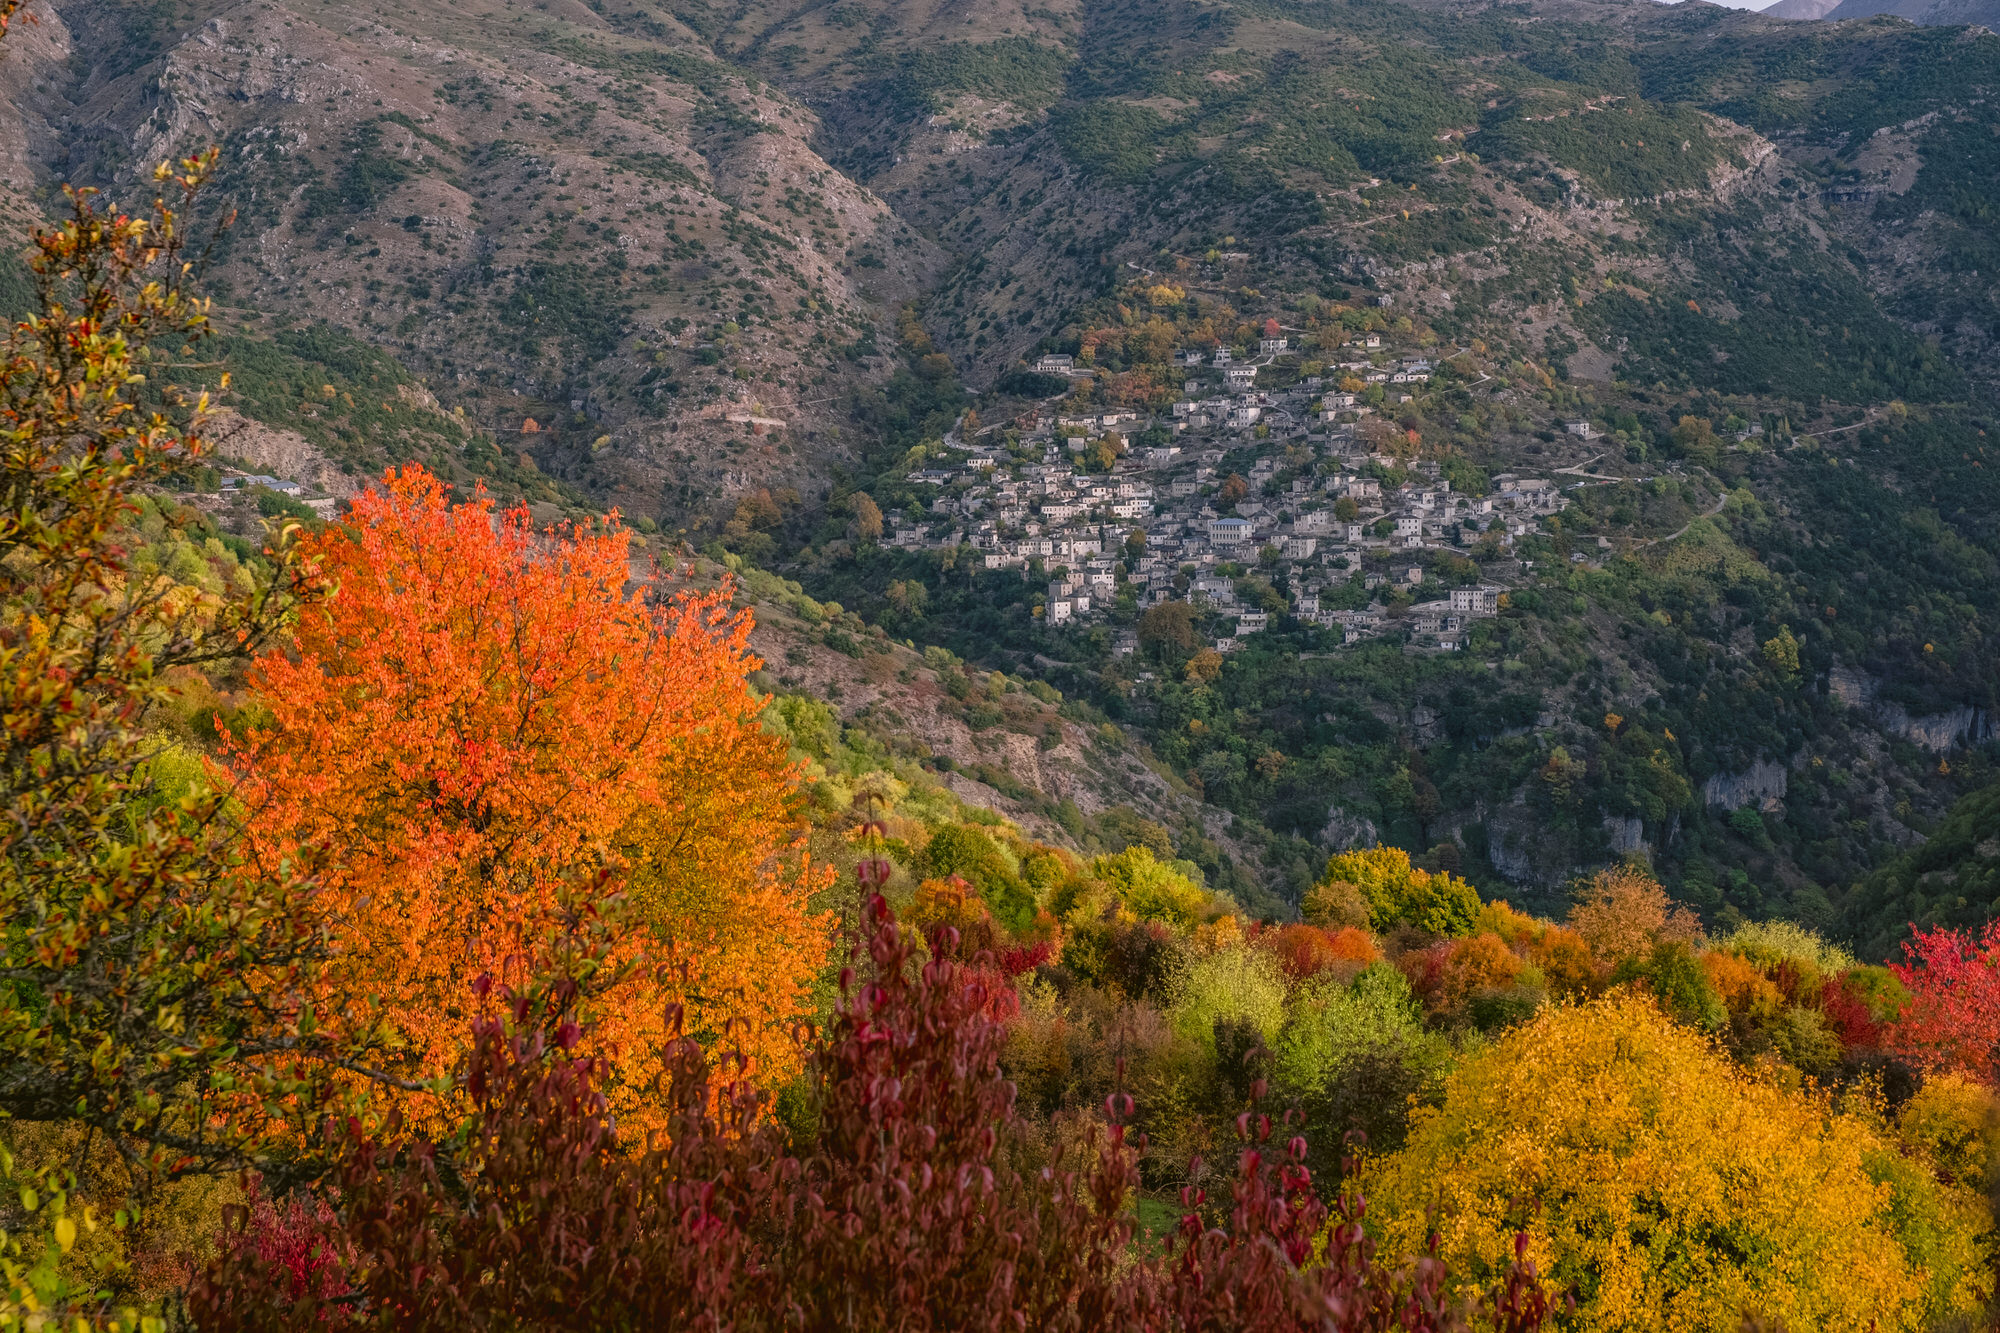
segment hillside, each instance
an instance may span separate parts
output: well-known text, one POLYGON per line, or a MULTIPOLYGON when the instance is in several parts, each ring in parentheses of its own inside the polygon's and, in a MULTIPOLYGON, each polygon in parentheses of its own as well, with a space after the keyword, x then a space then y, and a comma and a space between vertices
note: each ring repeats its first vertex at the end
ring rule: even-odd
POLYGON ((2000 327, 1993 247, 2000 36, 1938 17, 1787 18, 1641 0, 1059 0, 412 0, 0 0, 0 264, 8 335, 0 609, 8 794, 0 842, 0 1327, 244 1330, 600 1326, 952 1330, 2000 1328, 2000 501, 1990 468, 2000 327))
MULTIPOLYGON (((1712 915, 1791 913, 1834 928, 1836 902, 1981 776, 1994 730, 1995 500, 1982 444, 2000 352, 1991 245, 1993 35, 1884 17, 1808 25, 1714 7, 1575 0, 1502 7, 1252 0, 1200 5, 674 4, 419 0, 370 12, 319 1, 45 3, 0 72, 8 226, 26 226, 61 179, 130 191, 146 163, 216 142, 234 217, 210 269, 235 382, 222 462, 338 501, 388 463, 411 459, 559 517, 618 507, 644 532, 750 562, 896 637, 1046 690, 1168 771, 1152 818, 1205 844, 1227 833, 1235 872, 1292 901, 1333 846, 1386 838, 1517 893, 1556 895, 1574 873, 1637 853, 1712 915), (1192 608, 1186 648, 1140 639, 1141 616, 1163 600, 1192 608), (1104 579, 1093 607, 1058 626, 1045 608, 1067 580, 1104 579), (1456 629, 1423 608, 1459 585, 1494 601, 1456 629), (1234 557, 1202 540, 1214 519, 1241 517, 1254 540, 1234 557), (1185 354, 1213 347, 1255 363, 1243 384, 1185 354), (1032 372, 1044 353, 1077 359, 1056 377, 1032 372), (1242 649, 1189 676, 1199 648, 1242 649)), ((1008 812, 1141 808, 1070 720, 1064 776, 1035 771, 1008 812)), ((881 701, 924 746, 1000 772, 1032 767, 950 731, 934 693, 881 701)), ((282 502, 203 500, 240 536, 282 502)), ((800 667, 798 690, 855 682, 800 667)))
MULTIPOLYGON (((329 3, 146 5, 113 2, 43 7, 9 111, 40 181, 66 179, 125 188, 134 167, 210 142, 222 145, 235 222, 214 259, 213 289, 248 338, 276 343, 288 363, 331 360, 286 344, 286 335, 385 356, 448 401, 452 414, 525 472, 646 510, 758 480, 808 489, 835 444, 827 410, 851 380, 867 381, 867 342, 887 310, 916 291, 933 264, 927 247, 867 191, 834 173, 809 145, 817 120, 806 108, 715 59, 696 36, 662 10, 606 18, 581 4, 416 4, 369 12, 329 3)), ((368 473, 397 452, 386 423, 351 418, 308 433, 347 470, 368 473)), ((299 429, 299 402, 276 392, 259 402, 254 380, 242 395, 265 419, 299 429)))
POLYGON ((1858 886, 1849 904, 1851 930, 1868 945, 1881 948, 1900 938, 1908 925, 1977 928, 1991 920, 2000 901, 2000 786, 1988 786, 1961 799, 1930 828, 1924 844, 1889 863, 1858 886))
POLYGON ((1842 0, 1839 4, 1821 14, 1799 16, 1836 21, 1890 15, 1925 25, 1951 25, 1974 24, 1990 27, 2000 12, 1983 0, 1842 0))
MULTIPOLYGON (((1171 847, 1202 870, 1211 886, 1231 892, 1258 911, 1284 911, 1257 879, 1241 872, 1249 851, 1232 837, 1227 815, 1204 804, 1160 762, 1094 710, 1079 708, 1041 680, 981 670, 936 645, 918 651, 835 604, 826 604, 733 559, 739 602, 757 618, 751 646, 765 664, 757 682, 773 693, 795 746, 828 771, 862 773, 912 766, 963 803, 998 814, 1047 843, 1094 856, 1140 843, 1171 847)), ((695 585, 705 586, 728 570, 698 563, 695 585)))

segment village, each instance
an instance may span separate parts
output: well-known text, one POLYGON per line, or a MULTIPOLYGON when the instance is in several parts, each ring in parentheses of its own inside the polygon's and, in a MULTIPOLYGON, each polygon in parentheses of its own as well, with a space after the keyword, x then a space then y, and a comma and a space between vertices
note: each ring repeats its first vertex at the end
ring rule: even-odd
MULTIPOLYGON (((1436 462, 1379 452, 1364 425, 1377 410, 1408 402, 1437 371, 1428 357, 1386 349, 1376 333, 1354 339, 1344 360, 1284 387, 1258 387, 1286 377, 1272 371, 1298 354, 1275 324, 1267 324, 1254 356, 1238 360, 1224 347, 1181 350, 1182 394, 1161 416, 1123 408, 1065 415, 1029 411, 1006 425, 952 431, 942 457, 906 478, 930 497, 922 515, 890 513, 884 541, 904 549, 974 548, 986 567, 1048 580, 1039 613, 1050 628, 1103 622, 1127 583, 1136 610, 1182 599, 1230 627, 1212 641, 1223 654, 1272 625, 1272 610, 1240 599, 1237 581, 1247 568, 1282 576, 1295 618, 1337 632, 1343 644, 1403 634, 1418 651, 1461 650, 1473 621, 1499 612, 1504 585, 1447 586, 1426 584, 1426 552, 1505 552, 1570 503, 1555 480, 1508 473, 1491 477, 1487 495, 1457 493, 1436 462)), ((1091 373, 1067 355, 1047 355, 1032 366, 1036 373, 1075 381, 1091 373)), ((1126 629, 1115 636, 1114 651, 1133 652, 1137 635, 1126 629)))

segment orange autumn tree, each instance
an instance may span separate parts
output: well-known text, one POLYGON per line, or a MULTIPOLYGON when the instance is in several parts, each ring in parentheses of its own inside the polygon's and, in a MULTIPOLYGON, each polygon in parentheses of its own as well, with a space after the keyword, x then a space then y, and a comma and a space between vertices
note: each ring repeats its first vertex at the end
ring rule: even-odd
POLYGON ((229 751, 256 857, 268 865, 297 862, 316 868, 342 954, 333 984, 379 998, 411 1079, 436 1078, 456 1065, 480 974, 515 978, 541 962, 575 887, 604 872, 625 895, 616 954, 633 974, 598 1000, 597 1033, 611 1061, 616 1101, 628 1115, 651 1080, 670 1005, 685 1004, 689 1029, 730 1034, 763 1080, 785 1077, 795 1058, 789 1032, 826 950, 825 932, 805 904, 815 876, 792 847, 797 795, 782 744, 757 723, 762 703, 747 687, 749 618, 730 609, 728 592, 630 593, 628 539, 622 531, 534 530, 524 510, 498 513, 483 492, 456 507, 437 478, 412 465, 355 500, 350 521, 315 538, 311 550, 338 592, 299 624, 292 650, 260 656, 252 676, 272 723, 231 740, 229 751))

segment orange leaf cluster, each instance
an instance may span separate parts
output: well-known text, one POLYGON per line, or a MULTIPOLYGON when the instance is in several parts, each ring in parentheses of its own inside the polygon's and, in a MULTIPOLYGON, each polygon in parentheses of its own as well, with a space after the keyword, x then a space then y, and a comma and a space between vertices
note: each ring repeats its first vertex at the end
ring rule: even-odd
POLYGON ((1332 969, 1342 968, 1348 976, 1378 960, 1381 956, 1373 938, 1364 930, 1349 926, 1330 929, 1304 923, 1291 923, 1265 934, 1260 942, 1272 951, 1287 974, 1296 979, 1304 979, 1332 969))
POLYGON ((596 1031, 625 1099, 650 1083, 670 1003, 687 1003, 690 1029, 730 1032, 765 1077, 783 1076, 795 1058, 788 1032, 827 947, 823 926, 805 907, 815 876, 788 848, 799 819, 783 744, 759 727, 760 700, 747 689, 749 617, 730 611, 728 590, 661 599, 625 591, 632 571, 624 532, 536 531, 523 510, 498 513, 483 493, 455 507, 439 480, 411 466, 356 500, 350 525, 323 533, 311 552, 339 588, 326 607, 302 620, 291 651, 260 656, 253 676, 274 724, 232 740, 229 753, 248 813, 252 855, 267 866, 304 861, 320 871, 322 908, 343 953, 334 984, 378 998, 412 1078, 433 1078, 454 1066, 475 1002, 469 983, 482 974, 515 980, 540 964, 574 886, 606 871, 628 891, 628 920, 615 957, 634 973, 602 999, 596 1031))
POLYGON ((1732 1014, 1748 1014, 1767 1020, 1778 1012, 1782 998, 1778 988, 1759 967, 1736 954, 1720 950, 1711 950, 1701 954, 1700 961, 1711 985, 1732 1014))

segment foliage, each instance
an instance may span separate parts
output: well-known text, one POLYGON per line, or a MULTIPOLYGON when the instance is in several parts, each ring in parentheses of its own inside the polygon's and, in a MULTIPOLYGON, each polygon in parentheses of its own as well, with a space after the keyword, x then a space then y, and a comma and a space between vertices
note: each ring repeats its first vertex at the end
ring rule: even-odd
POLYGON ((1024 930, 1034 915, 1034 897, 1021 880, 1016 860, 981 829, 950 823, 932 832, 920 860, 923 873, 931 878, 962 877, 976 888, 988 907, 1013 929, 1024 930))
POLYGON ((1380 931, 1404 924, 1434 935, 1460 935, 1470 931, 1482 905, 1475 888, 1445 871, 1431 872, 1413 866, 1407 852, 1391 846, 1340 853, 1331 858, 1320 879, 1321 885, 1344 881, 1358 886, 1369 903, 1371 924, 1380 931))
MULTIPOLYGON (((511 1023, 480 1022, 468 1077, 476 1111, 458 1165, 422 1142, 370 1142, 350 1134, 341 1179, 344 1227, 327 1235, 355 1246, 347 1280, 398 1327, 481 1326, 495 1319, 574 1327, 936 1327, 971 1318, 995 1327, 1061 1318, 1074 1297, 1090 1316, 1112 1297, 1111 1260, 1129 1232, 1122 1211, 1130 1163, 1116 1130, 1104 1136, 1089 1190, 1069 1168, 1048 1188, 1009 1159, 1019 1140, 996 1059, 1004 1027, 983 1014, 993 981, 953 958, 947 931, 933 936, 933 958, 921 965, 878 900, 870 979, 850 987, 812 1083, 819 1135, 803 1157, 792 1155, 760 1096, 724 1057, 721 1083, 699 1044, 676 1034, 668 1050, 671 1132, 641 1155, 620 1154, 596 1078, 601 1066, 578 1051, 578 1032, 547 999, 513 998, 511 1023), (477 1184, 464 1200, 439 1187, 448 1171, 477 1184), (513 1196, 528 1205, 504 1212, 491 1204, 513 1196)), ((245 1238, 227 1264, 194 1294, 203 1327, 272 1328, 328 1309, 309 1294, 294 1307, 273 1298, 286 1276, 245 1238)))
POLYGON ((1479 151, 1523 162, 1542 157, 1575 168, 1596 191, 1615 197, 1647 197, 1706 187, 1710 173, 1726 155, 1710 133, 1706 119, 1692 107, 1655 104, 1623 97, 1607 105, 1554 105, 1538 100, 1514 104, 1490 115, 1486 126, 1472 142, 1479 151))
POLYGON ((301 221, 310 221, 325 217, 346 217, 370 211, 413 173, 411 165, 393 152, 383 152, 381 119, 358 125, 349 136, 340 174, 333 186, 315 183, 305 189, 301 221))
POLYGON ((1701 964, 1706 974, 1709 988, 1731 1014, 1766 1020, 1776 1014, 1781 1002, 1781 991, 1762 971, 1738 954, 1711 949, 1701 955, 1701 964))
MULTIPOLYGON (((433 469, 468 481, 479 478, 503 495, 570 506, 583 504, 583 493, 563 480, 544 474, 515 449, 499 447, 491 437, 468 429, 461 419, 428 407, 413 375, 381 350, 324 322, 283 329, 265 338, 237 331, 217 337, 217 352, 230 368, 230 401, 254 420, 302 434, 349 474, 366 477, 392 462, 427 458, 433 469)), ((218 446, 226 455, 230 443, 224 438, 218 446)))
POLYGON ((1259 943, 1274 953, 1287 975, 1296 980, 1303 980, 1331 969, 1355 972, 1381 959, 1375 940, 1364 930, 1351 925, 1332 930, 1305 923, 1292 923, 1260 937, 1259 943))
MULTIPOLYGON (((1486 1325, 1506 1333, 1524 1333, 1547 1322, 1556 1305, 1530 1261, 1519 1255, 1502 1279, 1476 1299, 1452 1297, 1446 1270, 1430 1247, 1411 1264, 1391 1272, 1375 1260, 1377 1245, 1363 1226, 1366 1201, 1354 1190, 1343 1191, 1330 1210, 1313 1193, 1306 1138, 1293 1135, 1281 1156, 1271 1144, 1273 1124, 1268 1116, 1247 1112, 1238 1118, 1239 1134, 1248 1142, 1238 1159, 1227 1229, 1212 1227, 1194 1210, 1181 1217, 1178 1254, 1170 1253, 1167 1278, 1157 1289, 1153 1326, 1168 1329, 1270 1329, 1402 1330, 1421 1333, 1486 1325)), ((1200 1207, 1205 1192, 1189 1188, 1182 1200, 1200 1207)))
POLYGON ((1797 676, 1800 666, 1798 641, 1787 626, 1781 626, 1778 634, 1765 641, 1762 646, 1762 654, 1767 664, 1784 679, 1789 680, 1797 676))
POLYGON ((1286 988, 1282 975, 1266 952, 1238 944, 1189 961, 1172 985, 1173 999, 1168 1011, 1169 1022, 1184 1039, 1202 1044, 1212 1052, 1221 1044, 1219 1029, 1230 1024, 1246 1024, 1263 1044, 1275 1039, 1283 1022, 1286 988))
POLYGON ((1402 973, 1384 965, 1363 970, 1350 984, 1325 974, 1296 987, 1287 1001, 1283 1025, 1273 1045, 1272 1078, 1280 1096, 1297 1101, 1319 1142, 1359 1129, 1376 1152, 1399 1148, 1411 1106, 1435 1101, 1454 1054, 1448 1040, 1423 1028, 1416 999, 1402 973))
POLYGON ((1579 888, 1568 925, 1583 938, 1601 962, 1609 964, 1644 954, 1656 941, 1675 940, 1690 944, 1700 938, 1699 922, 1688 910, 1673 903, 1650 873, 1630 866, 1602 870, 1579 888))
POLYGON ((1147 609, 1139 619, 1138 635, 1142 644, 1162 650, 1184 654, 1192 653, 1200 642, 1193 619, 1193 609, 1187 602, 1167 601, 1147 609))
POLYGON ((1480 1027, 1500 1026, 1516 1021, 1537 1007, 1543 998, 1540 972, 1496 933, 1484 931, 1407 952, 1397 962, 1409 976, 1427 1014, 1447 1022, 1469 1021, 1480 1027))
POLYGON ((1963 1072, 1991 1085, 2000 1074, 2000 974, 2000 922, 1991 922, 1979 933, 1938 928, 1917 932, 1903 946, 1905 961, 1890 968, 1910 994, 1906 1008, 1884 1031, 1884 1046, 1925 1067, 1963 1072))
MULTIPOLYGON (((1443 1259, 1472 1283, 1510 1261, 1512 1218, 1524 1217, 1528 1253, 1550 1280, 1575 1292, 1579 1329, 1731 1327, 1745 1313, 1791 1326, 1830 1329, 1911 1328, 1974 1309, 1985 1293, 1977 1264, 1962 1267, 1947 1291, 1933 1290, 1899 1223, 1897 1184, 1877 1185, 1869 1161, 1885 1147, 1866 1122, 1737 1071, 1698 1036, 1674 1025, 1644 998, 1616 994, 1580 1007, 1551 1009, 1467 1060, 1448 1079, 1442 1107, 1418 1113, 1406 1149, 1371 1166, 1365 1177, 1385 1244, 1406 1244, 1435 1224, 1443 1259)), ((1975 1232, 1964 1218, 1928 1199, 1911 1199, 1904 1213, 1942 1221, 1960 1252, 1972 1250, 1975 1232)))
POLYGON ((2000 1102, 1991 1088, 1956 1073, 1932 1076, 1903 1106, 1897 1117, 1897 1130, 1903 1142, 1918 1151, 1942 1179, 1981 1188, 1991 1183, 2000 1141, 2000 1102))
POLYGON ((1308 921, 1321 926, 1350 928, 1367 926, 1370 922, 1371 910, 1368 898, 1358 885, 1346 880, 1324 877, 1306 892, 1301 901, 1301 911, 1308 921))
POLYGON ((517 331, 518 349, 527 356, 538 357, 551 345, 565 363, 584 363, 608 357, 628 331, 633 306, 618 299, 618 289, 602 275, 573 263, 534 262, 524 266, 505 302, 498 309, 502 324, 517 331))
POLYGON ((930 112, 945 112, 953 95, 967 91, 1035 110, 1048 105, 1060 94, 1067 58, 1062 51, 1022 38, 1007 38, 988 43, 951 42, 906 53, 902 60, 897 82, 930 112))
POLYGON ((1823 394, 1852 402, 1886 401, 1937 402, 1963 397, 1963 373, 1941 354, 1890 319, 1872 299, 1856 271, 1831 257, 1796 248, 1782 264, 1758 263, 1731 246, 1725 238, 1732 218, 1725 214, 1708 219, 1685 241, 1699 265, 1702 284, 1664 299, 1643 300, 1621 291, 1604 293, 1586 306, 1581 321, 1594 335, 1614 328, 1627 340, 1619 368, 1624 376, 1639 382, 1702 383, 1728 394, 1775 394, 1811 401, 1823 394), (1756 318, 1723 317, 1716 300, 1738 276, 1757 283, 1761 297, 1756 318))
POLYGON ((1143 180, 1157 161, 1152 139, 1166 125, 1159 113, 1147 107, 1103 102, 1061 107, 1050 115, 1050 133, 1065 155, 1080 167, 1119 185, 1133 185, 1143 180))
POLYGON ((1209 894, 1176 865, 1159 861, 1149 847, 1135 844, 1114 855, 1095 858, 1088 871, 1111 889, 1123 911, 1142 921, 1158 921, 1186 928, 1199 923, 1210 910, 1209 894))
POLYGON ((1613 973, 1613 981, 1642 980, 1662 1010, 1676 1021, 1700 1031, 1714 1031, 1723 1025, 1729 1013, 1701 962, 1685 942, 1668 938, 1654 944, 1649 954, 1628 959, 1625 965, 1613 973))
POLYGON ((208 400, 177 391, 174 355, 206 334, 208 305, 194 295, 180 212, 214 166, 212 155, 154 173, 162 191, 147 218, 102 212, 88 192, 70 192, 70 219, 35 236, 38 309, 8 334, 0 411, 0 480, 7 491, 0 540, 0 704, 8 720, 4 765, 7 813, 0 842, 0 1114, 35 1120, 74 1119, 111 1138, 139 1178, 262 1157, 266 1116, 313 1111, 321 1058, 361 1059, 363 1045, 336 1051, 301 1000, 325 954, 319 930, 300 910, 302 887, 288 867, 264 875, 240 862, 224 797, 202 786, 168 800, 156 783, 148 715, 173 709, 185 672, 232 659, 271 640, 296 602, 322 585, 280 533, 269 565, 235 568, 211 587, 183 584, 131 562, 126 529, 140 512, 137 489, 201 454, 200 425, 208 400), (148 413, 137 406, 142 383, 161 405, 148 413))
POLYGON ((1589 993, 1595 986, 1601 975, 1587 942, 1573 929, 1550 925, 1528 943, 1527 955, 1542 974, 1545 983, 1555 995, 1573 998, 1589 993))
POLYGON ((1830 1022, 1840 1034, 1842 1040, 1852 1046, 1877 1047, 1881 1046, 1881 1027, 1901 1014, 1909 1002, 1908 991, 1888 967, 1864 966, 1852 969, 1822 991, 1822 1003, 1830 1022))
POLYGON ((446 1075, 458 1061, 473 978, 534 966, 592 874, 625 870, 635 924, 616 960, 636 973, 597 1018, 597 1040, 624 1054, 610 1065, 606 1086, 627 1115, 646 1086, 667 1003, 680 1000, 698 1031, 743 1025, 742 1045, 763 1078, 782 1077, 794 1058, 788 1030, 822 956, 823 938, 805 909, 806 871, 776 863, 795 820, 782 743, 757 724, 762 702, 745 689, 747 620, 730 612, 726 592, 655 599, 625 592, 629 559, 624 532, 536 532, 522 510, 497 514, 482 494, 455 508, 437 479, 411 466, 355 501, 351 528, 329 529, 308 546, 339 590, 320 613, 302 620, 292 649, 259 657, 254 679, 271 721, 232 739, 230 758, 257 863, 272 868, 304 861, 320 868, 319 910, 342 946, 328 989, 373 996, 396 1039, 401 1076, 416 1083, 446 1075))
MULTIPOLYGON (((878 896, 871 903, 866 975, 847 974, 831 1033, 812 1058, 810 1136, 790 1144, 760 1094, 690 1038, 676 1035, 667 1054, 672 1130, 641 1153, 622 1152, 562 987, 505 998, 509 1020, 478 1019, 467 1076, 474 1114, 447 1148, 338 1127, 340 1216, 319 1215, 320 1250, 340 1263, 331 1280, 297 1283, 296 1252, 247 1227, 190 1295, 198 1326, 227 1331, 311 1325, 437 1327, 992 1329, 1043 1328, 1463 1329, 1465 1312, 1434 1259, 1400 1271, 1375 1263, 1358 1196, 1342 1198, 1321 1263, 1310 1265, 1328 1212, 1311 1191, 1302 1138, 1277 1151, 1269 1118, 1245 1113, 1230 1214, 1213 1226, 1196 1191, 1167 1254, 1131 1260, 1129 1204, 1137 1178, 1123 1123, 1132 1099, 1114 1094, 1106 1111, 1041 1162, 998 1063, 1011 991, 990 972, 961 958, 955 931, 933 929, 925 961, 878 896)), ((1549 1308, 1531 1267, 1512 1267, 1489 1298, 1481 1322, 1505 1331, 1536 1328, 1549 1308)))
POLYGON ((1722 944, 1723 948, 1762 967, 1772 967, 1788 962, 1826 977, 1834 977, 1852 970, 1857 965, 1854 956, 1843 948, 1824 939, 1818 932, 1794 922, 1775 920, 1740 925, 1722 944))
POLYGON ((126 1229, 129 1214, 120 1209, 115 1217, 100 1217, 95 1208, 81 1205, 73 1196, 74 1179, 54 1170, 32 1173, 19 1168, 11 1155, 0 1149, 0 1179, 15 1197, 8 1229, 0 1229, 0 1329, 7 1333, 35 1333, 42 1328, 66 1326, 112 1333, 162 1333, 166 1323, 131 1306, 112 1307, 113 1285, 124 1275, 115 1260, 94 1259, 87 1274, 77 1274, 70 1258, 80 1244, 101 1232, 126 1229))
POLYGON ((1992 844, 1992 831, 2000 825, 2000 783, 1989 783, 1957 800, 1920 846, 1902 854, 1858 882, 1845 905, 1845 923, 1875 956, 1891 951, 1910 927, 1978 928, 2000 910, 2000 848, 1992 844))

